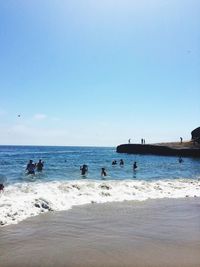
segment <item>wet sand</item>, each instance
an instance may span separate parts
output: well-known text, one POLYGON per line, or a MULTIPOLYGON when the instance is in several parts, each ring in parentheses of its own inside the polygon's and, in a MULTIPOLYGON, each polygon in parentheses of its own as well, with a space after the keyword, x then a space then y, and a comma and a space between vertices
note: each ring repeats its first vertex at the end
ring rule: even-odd
POLYGON ((94 204, 76 207, 71 210, 63 212, 54 212, 42 215, 29 219, 18 224, 0 228, 0 267, 16 267, 20 266, 33 267, 49 267, 53 266, 80 267, 148 267, 200 267, 200 198, 174 199, 151 200, 140 202, 132 202, 98 204, 94 204))

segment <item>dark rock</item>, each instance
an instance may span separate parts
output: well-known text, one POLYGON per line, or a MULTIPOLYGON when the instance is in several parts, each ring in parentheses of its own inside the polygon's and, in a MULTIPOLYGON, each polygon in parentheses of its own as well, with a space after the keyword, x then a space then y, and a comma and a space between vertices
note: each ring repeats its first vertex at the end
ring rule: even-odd
POLYGON ((106 192, 101 192, 102 197, 103 196, 107 196, 105 197, 111 196, 110 193, 106 192))
POLYGON ((192 138, 192 140, 198 143, 200 143, 200 127, 199 127, 195 129, 191 132, 192 138))
POLYGON ((112 188, 111 187, 107 185, 101 185, 100 188, 108 190, 112 188))
POLYGON ((155 155, 172 156, 176 156, 181 157, 179 156, 186 157, 200 157, 200 149, 196 148, 174 148, 166 146, 156 145, 151 145, 133 144, 124 144, 117 146, 117 147, 116 151, 119 153, 138 154, 151 154, 155 155))
POLYGON ((40 204, 36 203, 33 205, 38 208, 40 208, 40 204))
POLYGON ((41 203, 43 204, 41 205, 43 209, 48 209, 49 211, 50 207, 45 203, 41 203))
POLYGON ((78 189, 76 190, 80 190, 81 189, 79 185, 75 184, 73 184, 72 187, 78 189))
POLYGON ((36 199, 36 203, 33 205, 38 208, 47 210, 52 211, 52 209, 49 204, 48 201, 47 201, 43 199, 36 199))

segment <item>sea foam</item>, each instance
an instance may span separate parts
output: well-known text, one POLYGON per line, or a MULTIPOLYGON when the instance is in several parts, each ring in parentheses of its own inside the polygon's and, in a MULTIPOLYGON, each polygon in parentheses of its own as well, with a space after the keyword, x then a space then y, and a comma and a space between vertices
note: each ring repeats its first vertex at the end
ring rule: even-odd
POLYGON ((171 198, 200 197, 200 180, 179 179, 174 180, 144 181, 135 180, 111 181, 96 181, 86 180, 82 181, 78 180, 70 181, 66 181, 17 183, 13 185, 8 185, 3 192, 0 193, 0 225, 8 225, 17 223, 29 217, 38 215, 41 213, 49 211, 58 211, 67 210, 76 205, 80 205, 92 203, 118 202, 127 201, 143 201, 148 199, 171 198))

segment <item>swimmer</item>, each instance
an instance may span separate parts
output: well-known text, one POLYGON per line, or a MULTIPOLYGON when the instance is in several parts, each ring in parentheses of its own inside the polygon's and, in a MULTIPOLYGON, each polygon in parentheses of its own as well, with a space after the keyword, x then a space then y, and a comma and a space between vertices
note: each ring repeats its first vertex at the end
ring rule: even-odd
POLYGON ((81 173, 81 175, 86 175, 86 174, 88 171, 88 166, 86 164, 82 164, 84 165, 80 167, 81 173))
POLYGON ((33 174, 34 176, 35 172, 35 165, 31 159, 27 165, 26 170, 29 172, 26 174, 30 175, 28 174, 33 174))
POLYGON ((123 159, 120 159, 120 166, 123 166, 124 164, 124 163, 123 159))
POLYGON ((0 192, 3 191, 4 187, 4 185, 2 184, 0 184, 0 192))
POLYGON ((137 168, 137 162, 135 161, 133 165, 133 170, 135 171, 137 168))
POLYGON ((179 158, 179 163, 182 163, 183 161, 183 160, 180 156, 179 158))
POLYGON ((101 176, 103 177, 107 176, 107 174, 105 168, 102 168, 101 171, 101 176))
POLYGON ((36 167, 38 172, 42 172, 44 166, 44 162, 41 161, 41 158, 38 163, 37 162, 36 167))
POLYGON ((112 163, 112 165, 117 165, 117 161, 115 160, 113 160, 112 163))

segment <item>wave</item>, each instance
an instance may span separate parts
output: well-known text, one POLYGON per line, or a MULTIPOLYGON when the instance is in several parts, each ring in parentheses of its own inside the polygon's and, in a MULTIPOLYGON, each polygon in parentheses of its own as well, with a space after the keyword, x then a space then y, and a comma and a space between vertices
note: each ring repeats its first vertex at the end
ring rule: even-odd
POLYGON ((13 185, 8 185, 3 192, 0 193, 0 225, 8 225, 17 223, 27 218, 38 215, 41 213, 51 211, 59 211, 71 209, 74 205, 80 205, 92 203, 118 202, 127 201, 143 201, 149 199, 171 198, 200 197, 200 180, 184 179, 177 179, 175 180, 143 181, 136 180, 110 181, 94 181, 86 180, 82 181, 78 180, 72 181, 35 182, 17 183, 13 185))
POLYGON ((77 151, 73 151, 68 150, 64 151, 31 151, 23 152, 25 151, 17 152, 6 152, 8 153, 4 152, 3 155, 6 156, 14 156, 29 155, 35 155, 33 154, 37 155, 50 154, 48 155, 55 154, 78 154, 81 152, 77 151))

